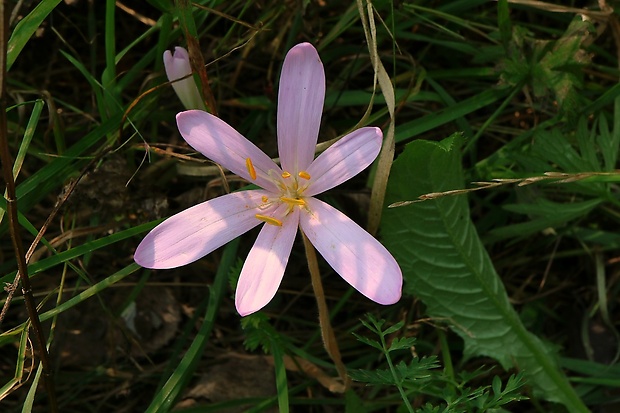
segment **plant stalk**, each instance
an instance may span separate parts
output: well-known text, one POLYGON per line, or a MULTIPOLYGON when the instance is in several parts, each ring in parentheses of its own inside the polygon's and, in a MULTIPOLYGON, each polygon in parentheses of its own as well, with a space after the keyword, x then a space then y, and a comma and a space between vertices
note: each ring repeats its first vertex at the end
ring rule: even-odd
POLYGON ((318 307, 320 328, 324 346, 328 354, 334 363, 344 387, 340 389, 332 389, 330 390, 344 393, 349 387, 351 382, 347 374, 346 368, 342 360, 341 355, 333 329, 331 325, 329 311, 326 302, 320 275, 316 253, 314 247, 302 230, 300 228, 304 244, 312 285, 317 302, 318 307))
POLYGON ((6 0, 0 0, 0 7, 0 146, 0 160, 2 164, 2 175, 6 185, 6 196, 8 224, 18 269, 17 277, 20 279, 25 303, 34 334, 35 349, 40 358, 42 367, 44 383, 48 398, 49 411, 53 413, 58 412, 53 379, 51 372, 45 337, 38 315, 29 278, 18 218, 18 214, 15 183, 12 169, 13 161, 9 151, 6 111, 7 105, 6 84, 8 30, 8 13, 6 0))

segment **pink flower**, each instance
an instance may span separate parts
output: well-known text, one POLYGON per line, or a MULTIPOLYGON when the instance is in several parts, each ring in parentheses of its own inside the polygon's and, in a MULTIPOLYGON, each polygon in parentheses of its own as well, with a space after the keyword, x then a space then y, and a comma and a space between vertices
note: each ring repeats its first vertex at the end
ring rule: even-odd
POLYGON ((158 269, 178 267, 195 261, 258 225, 264 224, 241 272, 236 291, 236 308, 242 316, 258 311, 272 299, 281 282, 297 231, 298 225, 319 252, 338 274, 365 296, 378 303, 386 305, 396 303, 401 296, 402 274, 396 261, 383 245, 340 211, 313 197, 353 177, 370 165, 379 153, 382 142, 381 130, 374 127, 365 127, 348 134, 314 159, 314 149, 317 141, 325 93, 325 77, 322 63, 315 48, 306 42, 291 48, 283 64, 278 97, 277 130, 281 167, 224 121, 206 112, 194 110, 179 113, 176 118, 180 133, 191 146, 212 160, 263 189, 236 192, 207 201, 174 215, 152 230, 139 245, 135 253, 135 261, 143 267, 158 269))
POLYGON ((172 82, 172 87, 186 109, 204 109, 205 105, 194 80, 191 76, 179 81, 174 82, 175 80, 183 78, 191 74, 192 71, 187 50, 182 47, 176 46, 173 54, 167 49, 163 55, 163 60, 166 73, 168 80, 172 82))

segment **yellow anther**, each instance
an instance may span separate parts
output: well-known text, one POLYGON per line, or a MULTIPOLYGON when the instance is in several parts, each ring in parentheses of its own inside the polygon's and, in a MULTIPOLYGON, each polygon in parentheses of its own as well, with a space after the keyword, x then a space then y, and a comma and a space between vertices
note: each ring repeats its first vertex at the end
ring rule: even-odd
POLYGON ((282 226, 282 221, 279 220, 275 218, 269 216, 258 214, 254 216, 261 221, 262 221, 268 224, 278 226, 282 226))
POLYGON ((284 197, 280 197, 280 200, 290 205, 306 205, 306 203, 303 199, 286 197, 282 196, 284 197))
POLYGON ((311 178, 310 174, 305 171, 300 171, 298 174, 299 177, 305 180, 310 180, 311 178))
POLYGON ((267 196, 263 195, 261 199, 263 203, 267 203, 269 200, 269 198, 267 196))
POLYGON ((246 167, 252 179, 255 180, 257 177, 256 171, 250 158, 246 158, 246 167))
POLYGON ((283 171, 281 175, 283 179, 284 178, 285 179, 290 177, 292 175, 289 172, 285 171, 283 171))

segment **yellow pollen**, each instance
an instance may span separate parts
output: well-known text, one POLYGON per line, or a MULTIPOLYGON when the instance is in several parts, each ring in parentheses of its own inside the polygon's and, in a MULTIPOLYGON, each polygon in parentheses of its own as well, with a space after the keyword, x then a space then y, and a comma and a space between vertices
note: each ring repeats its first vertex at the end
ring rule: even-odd
POLYGON ((306 203, 303 199, 286 197, 282 196, 284 197, 280 197, 280 200, 290 205, 306 205, 306 203))
POLYGON ((267 203, 269 200, 269 198, 267 196, 263 195, 261 199, 263 203, 267 203))
POLYGON ((250 158, 246 158, 246 167, 252 179, 255 180, 257 177, 256 171, 250 158))
POLYGON ((292 175, 289 172, 285 171, 283 171, 281 175, 283 179, 284 178, 285 179, 290 177, 292 175))
POLYGON ((310 180, 311 178, 310 174, 305 171, 300 171, 298 174, 299 177, 305 180, 310 180))
POLYGON ((258 214, 254 216, 259 220, 271 225, 278 226, 282 226, 282 221, 279 220, 275 218, 269 216, 258 214))

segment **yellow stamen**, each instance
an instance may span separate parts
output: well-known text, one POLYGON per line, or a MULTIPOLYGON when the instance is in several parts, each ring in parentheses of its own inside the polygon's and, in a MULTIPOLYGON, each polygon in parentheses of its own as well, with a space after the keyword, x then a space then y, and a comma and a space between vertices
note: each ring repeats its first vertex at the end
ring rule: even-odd
POLYGON ((305 171, 300 171, 298 174, 299 177, 305 180, 310 180, 311 178, 310 174, 305 171))
POLYGON ((263 203, 267 203, 269 200, 269 198, 267 196, 263 195, 261 199, 263 203))
POLYGON ((285 196, 281 197, 280 196, 280 200, 290 205, 302 205, 300 206, 306 205, 306 203, 303 199, 295 198, 283 197, 285 196))
POLYGON ((283 171, 281 175, 283 179, 284 178, 285 179, 290 177, 292 175, 289 172, 285 171, 283 171))
POLYGON ((246 167, 252 179, 255 180, 257 177, 256 171, 250 158, 246 158, 246 167))
POLYGON ((262 221, 268 224, 278 226, 282 226, 282 221, 279 220, 275 218, 269 216, 258 214, 254 216, 261 221, 262 221))

